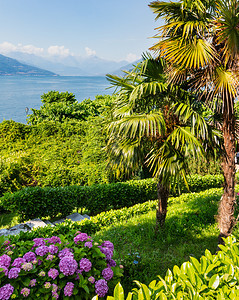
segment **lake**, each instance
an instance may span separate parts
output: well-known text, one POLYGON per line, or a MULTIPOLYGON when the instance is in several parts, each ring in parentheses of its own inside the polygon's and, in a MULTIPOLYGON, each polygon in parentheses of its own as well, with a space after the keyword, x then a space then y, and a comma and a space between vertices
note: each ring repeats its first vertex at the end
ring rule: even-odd
POLYGON ((29 108, 29 113, 31 108, 39 109, 42 104, 41 99, 42 94, 52 90, 63 92, 67 91, 74 94, 78 102, 88 99, 94 100, 96 95, 101 95, 112 94, 114 89, 107 89, 110 85, 110 84, 105 77, 96 76, 92 77, 74 76, 39 77, 17 76, 0 76, 0 122, 11 119, 17 122, 26 123, 26 108, 29 108))

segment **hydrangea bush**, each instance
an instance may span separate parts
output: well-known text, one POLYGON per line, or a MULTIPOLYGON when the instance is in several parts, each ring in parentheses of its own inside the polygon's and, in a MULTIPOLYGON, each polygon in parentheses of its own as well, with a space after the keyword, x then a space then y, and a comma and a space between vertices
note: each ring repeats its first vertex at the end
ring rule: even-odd
POLYGON ((17 299, 85 299, 91 299, 95 294, 99 297, 104 297, 111 291, 122 275, 122 270, 116 264, 112 257, 114 248, 113 244, 109 241, 105 241, 100 244, 93 242, 92 238, 85 233, 78 231, 74 234, 72 234, 67 238, 63 236, 53 236, 49 238, 36 238, 31 241, 21 241, 16 244, 11 244, 8 240, 3 243, 0 250, 0 300, 17 299))

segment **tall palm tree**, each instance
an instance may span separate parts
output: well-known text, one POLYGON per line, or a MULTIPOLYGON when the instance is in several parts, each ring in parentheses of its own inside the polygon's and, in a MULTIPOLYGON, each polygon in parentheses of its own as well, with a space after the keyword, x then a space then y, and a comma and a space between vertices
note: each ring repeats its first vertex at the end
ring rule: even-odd
POLYGON ((149 5, 156 15, 156 19, 161 17, 164 18, 165 24, 157 29, 158 33, 155 37, 159 40, 151 49, 166 60, 169 66, 168 72, 170 81, 178 83, 186 80, 190 84, 190 88, 197 92, 199 95, 207 97, 207 103, 216 107, 218 112, 221 116, 222 122, 221 126, 223 135, 225 154, 223 158, 222 166, 224 177, 224 192, 219 205, 218 216, 218 224, 220 232, 219 237, 219 243, 223 243, 223 238, 231 234, 235 221, 234 215, 235 201, 235 132, 236 121, 234 107, 234 103, 238 96, 239 85, 238 80, 239 75, 238 71, 239 37, 239 5, 238 0, 182 0, 175 2, 152 1, 149 5))
POLYGON ((144 164, 148 165, 154 176, 158 178, 158 206, 156 216, 156 230, 164 225, 166 216, 168 199, 171 186, 182 178, 186 181, 187 158, 191 154, 195 156, 203 155, 204 151, 202 145, 202 141, 207 141, 207 145, 214 143, 211 139, 211 128, 206 122, 193 108, 194 95, 184 91, 180 86, 170 86, 167 82, 167 77, 165 74, 165 61, 162 59, 156 59, 149 55, 144 55, 142 61, 130 72, 126 72, 125 77, 120 77, 112 75, 107 75, 108 79, 118 90, 113 111, 113 120, 109 125, 109 138, 107 148, 109 155, 109 160, 113 168, 118 172, 127 173, 144 164))

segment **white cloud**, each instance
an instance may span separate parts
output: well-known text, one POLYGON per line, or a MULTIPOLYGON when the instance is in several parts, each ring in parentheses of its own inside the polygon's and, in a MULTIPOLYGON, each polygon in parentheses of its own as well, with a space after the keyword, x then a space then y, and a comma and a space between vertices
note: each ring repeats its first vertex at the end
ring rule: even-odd
POLYGON ((141 58, 140 57, 140 56, 137 55, 132 53, 129 53, 126 58, 126 61, 130 62, 130 63, 135 61, 141 58))
POLYGON ((60 46, 54 45, 56 46, 50 46, 47 51, 49 53, 47 54, 58 56, 69 56, 70 54, 70 50, 64 47, 65 46, 60 46))
POLYGON ((3 53, 7 53, 15 51, 17 51, 17 47, 14 45, 8 42, 4 42, 0 44, 0 52, 3 53))
POLYGON ((85 49, 87 56, 95 56, 96 55, 96 51, 91 49, 87 47, 85 47, 85 49))
POLYGON ((16 51, 30 54, 34 54, 39 55, 43 54, 44 50, 43 48, 39 48, 32 45, 25 45, 19 44, 15 45, 11 43, 7 42, 4 42, 0 44, 0 51, 1 53, 5 53, 16 52, 16 51))

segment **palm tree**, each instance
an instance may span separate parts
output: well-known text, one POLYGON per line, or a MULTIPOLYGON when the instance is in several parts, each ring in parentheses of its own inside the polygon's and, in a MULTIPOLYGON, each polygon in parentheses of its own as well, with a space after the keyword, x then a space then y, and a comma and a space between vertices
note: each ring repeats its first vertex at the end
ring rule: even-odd
POLYGON ((125 77, 120 77, 112 75, 107 75, 108 79, 118 90, 112 114, 113 118, 109 125, 109 137, 107 147, 109 155, 109 161, 112 167, 119 173, 127 173, 145 164, 149 166, 154 176, 158 178, 158 206, 156 216, 156 230, 164 225, 167 211, 167 206, 170 188, 183 177, 186 182, 187 157, 191 154, 195 156, 199 156, 205 154, 202 145, 202 141, 207 141, 208 145, 214 143, 211 139, 211 128, 201 116, 193 109, 194 95, 184 91, 181 87, 167 85, 167 78, 165 74, 165 61, 162 59, 155 59, 148 54, 143 56, 143 60, 130 72, 126 72, 125 77))
POLYGON ((219 237, 219 243, 223 243, 223 238, 231 234, 235 221, 234 215, 235 199, 235 131, 236 122, 234 106, 235 101, 238 96, 238 90, 239 86, 238 79, 239 30, 239 5, 238 0, 182 0, 175 2, 152 1, 149 5, 156 15, 156 19, 163 17, 165 24, 157 29, 158 33, 155 37, 160 40, 150 49, 166 60, 169 66, 168 71, 170 82, 181 83, 186 80, 192 90, 196 91, 199 96, 206 96, 208 105, 216 107, 217 111, 221 116, 222 122, 221 127, 223 135, 225 154, 223 157, 222 167, 224 176, 224 192, 219 205, 218 216, 218 224, 220 232, 219 237))

